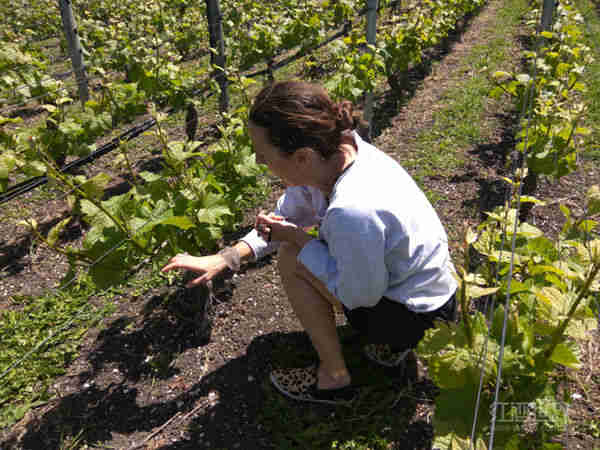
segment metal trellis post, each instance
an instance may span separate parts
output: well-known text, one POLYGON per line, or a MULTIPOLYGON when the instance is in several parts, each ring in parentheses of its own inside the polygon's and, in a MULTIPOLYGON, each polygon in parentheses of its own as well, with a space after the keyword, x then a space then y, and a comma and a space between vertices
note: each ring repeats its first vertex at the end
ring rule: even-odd
POLYGON ((77 82, 79 96, 83 106, 89 98, 89 91, 84 62, 83 57, 83 51, 80 43, 78 31, 73 14, 70 0, 59 0, 59 4, 66 40, 68 44, 71 59, 77 82))
POLYGON ((555 7, 556 0, 544 0, 543 5, 542 18, 541 23, 541 27, 543 31, 550 31, 551 29, 555 7))
MULTIPOLYGON (((376 45, 376 28, 378 4, 378 0, 368 0, 367 5, 367 22, 366 39, 368 45, 376 45)), ((368 125, 368 139, 371 139, 374 93, 372 92, 367 93, 364 114, 364 118, 368 125)))
POLYGON ((221 89, 220 104, 220 111, 225 113, 228 109, 229 99, 227 89, 227 77, 225 71, 226 58, 222 24, 222 17, 219 4, 219 0, 206 0, 207 18, 208 22, 210 46, 216 52, 211 52, 211 65, 218 67, 215 77, 221 89))

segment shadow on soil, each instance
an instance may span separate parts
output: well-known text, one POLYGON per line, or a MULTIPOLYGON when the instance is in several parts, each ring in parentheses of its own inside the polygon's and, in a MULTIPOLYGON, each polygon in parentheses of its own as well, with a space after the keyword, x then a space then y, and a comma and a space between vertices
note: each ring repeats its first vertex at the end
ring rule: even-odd
MULTIPOLYGON (((316 356, 305 333, 297 332, 286 333, 276 332, 256 337, 250 344, 245 355, 228 361, 212 372, 198 378, 198 383, 173 388, 178 394, 166 401, 154 401, 154 390, 148 368, 143 356, 160 347, 160 352, 156 358, 163 358, 164 373, 154 373, 158 378, 173 379, 172 386, 179 382, 175 370, 169 369, 174 355, 191 348, 201 349, 205 336, 187 337, 189 321, 174 320, 172 311, 165 307, 160 313, 155 307, 158 299, 151 299, 147 306, 142 328, 127 335, 128 319, 119 319, 99 335, 90 361, 95 370, 116 365, 125 376, 110 382, 105 378, 102 389, 91 383, 89 388, 75 387, 78 391, 64 396, 57 401, 55 406, 21 432, 19 440, 4 442, 1 448, 40 449, 62 449, 67 436, 79 436, 82 442, 98 445, 104 443, 122 448, 133 446, 150 433, 178 414, 177 419, 158 434, 151 448, 170 449, 212 449, 331 448, 332 442, 360 441, 367 436, 381 436, 403 449, 430 448, 433 431, 430 425, 415 413, 419 403, 430 402, 437 391, 428 381, 407 383, 406 375, 401 379, 368 364, 357 350, 357 341, 347 327, 339 327, 353 379, 362 385, 358 401, 350 408, 301 403, 286 398, 275 392, 267 380, 272 360, 279 366, 308 365, 316 356), (142 434, 134 444, 132 439, 136 432, 142 434)), ((77 386, 94 377, 94 373, 81 373, 77 386)), ((157 397, 167 395, 156 392, 157 397)))
MULTIPOLYGON (((509 157, 514 150, 516 144, 515 135, 518 124, 517 112, 497 115, 502 130, 499 142, 479 144, 468 153, 474 157, 477 157, 483 166, 496 169, 500 174, 505 173, 507 177, 512 170, 507 166, 509 157)), ((484 213, 504 204, 510 191, 510 186, 500 178, 492 179, 483 177, 475 179, 479 186, 477 194, 474 198, 467 199, 462 202, 463 208, 476 209, 481 213, 482 219, 486 217, 484 213)), ((451 183, 456 183, 473 181, 474 172, 451 177, 451 183)))
MULTIPOLYGON (((27 256, 36 239, 30 231, 17 241, 6 245, 4 240, 0 240, 0 271, 10 275, 18 275, 29 263, 27 256)), ((72 242, 81 238, 82 234, 82 226, 77 220, 73 223, 69 224, 61 234, 61 243, 67 243, 72 242)), ((68 216, 67 211, 64 214, 47 221, 38 224, 38 230, 42 235, 46 236, 55 225, 68 216)))

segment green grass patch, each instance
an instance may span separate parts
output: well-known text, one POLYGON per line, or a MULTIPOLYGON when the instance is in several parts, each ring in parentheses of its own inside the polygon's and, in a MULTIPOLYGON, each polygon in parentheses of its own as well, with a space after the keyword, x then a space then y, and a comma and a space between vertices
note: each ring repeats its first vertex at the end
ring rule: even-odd
POLYGON ((98 309, 87 303, 91 292, 82 292, 75 294, 61 292, 38 297, 22 296, 14 299, 16 309, 2 311, 0 319, 0 362, 0 396, 2 403, 0 410, 0 427, 9 426, 22 418, 29 408, 46 402, 54 395, 48 390, 54 378, 65 373, 65 369, 77 356, 80 339, 85 333, 100 317, 109 312, 109 307, 98 309))
POLYGON ((90 328, 98 325, 100 320, 114 312, 115 306, 112 300, 117 295, 137 296, 156 286, 164 284, 164 279, 154 271, 149 275, 142 275, 123 286, 103 293, 96 293, 84 282, 67 290, 57 290, 41 296, 16 296, 12 298, 13 303, 11 308, 0 312, 0 395, 0 427, 8 427, 20 420, 30 408, 46 403, 55 396, 50 388, 56 377, 63 375, 71 363, 79 355, 79 347, 82 339, 90 328), (89 301, 92 296, 96 296, 96 305, 100 302, 102 306, 95 306, 89 301))
POLYGON ((474 47, 468 55, 461 60, 461 65, 457 71, 458 83, 447 91, 439 102, 443 107, 433 113, 432 126, 418 135, 414 160, 403 163, 408 167, 414 169, 417 178, 435 175, 450 176, 459 168, 463 166, 465 160, 464 149, 483 143, 490 137, 494 125, 486 120, 485 111, 491 101, 488 95, 493 86, 488 74, 513 63, 513 56, 509 51, 511 43, 505 36, 513 34, 519 25, 522 16, 527 9, 527 4, 522 0, 512 0, 503 4, 490 27, 481 32, 489 36, 486 43, 474 47))
POLYGON ((588 109, 585 118, 585 124, 592 131, 590 136, 586 140, 586 145, 580 154, 586 159, 596 162, 600 161, 600 18, 595 5, 591 0, 577 0, 576 6, 584 17, 585 23, 583 27, 584 31, 584 38, 586 43, 592 50, 595 61, 587 67, 584 77, 588 90, 586 97, 586 101, 588 109))

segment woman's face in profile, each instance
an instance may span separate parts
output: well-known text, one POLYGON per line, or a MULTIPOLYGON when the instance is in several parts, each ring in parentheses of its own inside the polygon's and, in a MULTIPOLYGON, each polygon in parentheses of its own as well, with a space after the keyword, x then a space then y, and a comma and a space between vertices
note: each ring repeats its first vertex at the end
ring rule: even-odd
POLYGON ((286 186, 304 185, 302 175, 296 166, 293 156, 286 156, 281 152, 271 143, 266 129, 256 125, 250 121, 248 125, 249 134, 252 141, 257 163, 266 165, 273 174, 282 180, 286 186))

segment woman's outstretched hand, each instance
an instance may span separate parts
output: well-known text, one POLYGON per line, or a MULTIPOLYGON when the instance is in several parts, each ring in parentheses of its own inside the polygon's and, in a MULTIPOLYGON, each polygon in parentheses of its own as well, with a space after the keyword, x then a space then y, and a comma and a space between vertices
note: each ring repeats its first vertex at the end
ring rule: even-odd
POLYGON ((161 270, 162 274, 174 269, 182 269, 194 272, 201 275, 200 276, 188 282, 185 287, 190 288, 200 284, 204 284, 211 280, 217 275, 223 271, 227 266, 222 256, 218 254, 200 257, 196 257, 185 253, 174 255, 165 266, 161 270))

